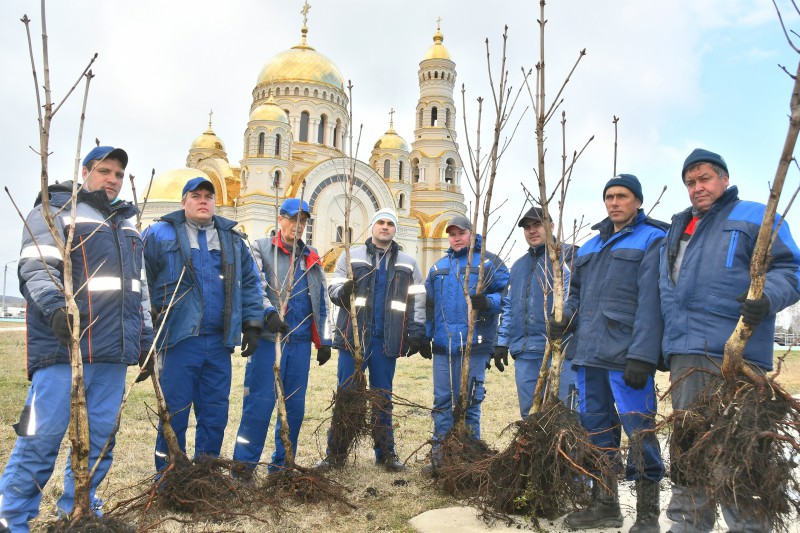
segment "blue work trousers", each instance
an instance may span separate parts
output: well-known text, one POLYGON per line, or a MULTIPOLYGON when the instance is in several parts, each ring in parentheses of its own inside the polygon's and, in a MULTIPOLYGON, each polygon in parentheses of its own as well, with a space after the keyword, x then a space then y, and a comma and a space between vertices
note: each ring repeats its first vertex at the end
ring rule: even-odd
POLYGON ((622 371, 582 366, 577 368, 577 379, 580 398, 579 410, 581 423, 590 435, 590 440, 594 445, 607 450, 617 464, 621 464, 619 449, 621 441, 621 428, 624 429, 629 439, 638 431, 647 431, 640 435, 641 445, 632 446, 628 453, 625 474, 627 480, 647 479, 653 481, 660 481, 666 473, 660 451, 660 446, 654 431, 657 400, 652 375, 642 390, 635 390, 624 383, 622 371))
MULTIPOLYGON (((204 455, 218 457, 220 452, 228 417, 229 400, 231 381, 231 350, 225 345, 222 334, 191 336, 170 348, 161 356, 161 373, 160 378, 165 400, 171 416, 171 425, 177 436, 181 450, 185 452, 189 412, 193 405, 196 422, 195 445, 195 458, 204 455)), ((168 464, 168 449, 160 424, 155 447, 155 464, 157 472, 163 470, 168 464)))
MULTIPOLYGON (((19 435, 0 481, 0 518, 13 533, 29 531, 28 521, 38 516, 43 489, 51 477, 62 440, 68 427, 70 413, 71 367, 67 364, 58 364, 39 369, 34 372, 20 425, 17 430, 19 435)), ((125 387, 126 365, 113 363, 84 364, 84 376, 90 436, 89 469, 93 468, 114 429, 125 387)), ((96 514, 101 515, 102 500, 96 496, 96 490, 111 468, 114 439, 98 464, 91 479, 91 505, 96 514)), ((74 505, 74 479, 68 458, 64 479, 64 491, 57 503, 59 511, 70 514, 74 505)))
MULTIPOLYGON (((533 403, 533 396, 543 360, 543 353, 524 352, 514 357, 515 375, 521 419, 527 418, 533 403)), ((573 409, 577 399, 576 373, 572 368, 570 361, 566 360, 562 364, 558 397, 568 408, 573 409)))
MULTIPOLYGON (((386 454, 395 455, 395 444, 393 431, 391 394, 396 366, 396 358, 388 357, 383 352, 383 337, 376 336, 371 338, 370 343, 366 348, 364 357, 363 370, 368 373, 368 382, 371 390, 378 390, 384 393, 385 403, 378 406, 373 406, 371 417, 373 428, 373 437, 376 460, 380 461, 384 460, 386 454)), ((355 370, 355 362, 351 352, 340 349, 338 358, 337 377, 339 387, 343 387, 346 383, 350 382, 355 370)))
MULTIPOLYGON (((433 380, 434 392, 432 417, 434 422, 433 447, 433 460, 437 461, 438 445, 451 430, 453 423, 453 409, 459 396, 462 362, 462 356, 458 354, 450 356, 446 354, 433 352, 433 380)), ((486 365, 491 355, 473 354, 470 356, 467 393, 466 424, 469 436, 476 439, 480 439, 480 426, 481 404, 485 396, 485 379, 486 365)))
MULTIPOLYGON (((276 393, 273 368, 276 354, 276 344, 262 339, 255 352, 248 360, 245 371, 242 416, 233 453, 233 460, 249 463, 254 467, 260 460, 263 450, 270 421, 276 402, 276 393)), ((298 343, 282 343, 280 373, 284 391, 290 440, 296 454, 298 438, 304 416, 306 395, 310 366, 311 344, 307 341, 298 343)), ((276 417, 275 432, 275 449, 269 467, 269 471, 274 471, 284 465, 286 452, 279 434, 281 427, 280 417, 276 417)))

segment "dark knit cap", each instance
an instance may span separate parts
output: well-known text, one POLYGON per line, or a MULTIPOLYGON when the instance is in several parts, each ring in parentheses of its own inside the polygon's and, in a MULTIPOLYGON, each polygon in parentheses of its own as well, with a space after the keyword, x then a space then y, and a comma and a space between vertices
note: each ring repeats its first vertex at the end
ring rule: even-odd
POLYGON ((703 162, 709 163, 721 167, 727 175, 728 171, 728 168, 726 163, 722 156, 713 152, 696 147, 686 159, 683 165, 681 177, 685 183, 685 175, 688 168, 695 164, 703 162))
POLYGON ((603 199, 605 199, 605 193, 610 187, 617 186, 621 186, 629 189, 643 204, 643 196, 641 184, 636 176, 631 174, 619 174, 608 181, 603 190, 603 199))

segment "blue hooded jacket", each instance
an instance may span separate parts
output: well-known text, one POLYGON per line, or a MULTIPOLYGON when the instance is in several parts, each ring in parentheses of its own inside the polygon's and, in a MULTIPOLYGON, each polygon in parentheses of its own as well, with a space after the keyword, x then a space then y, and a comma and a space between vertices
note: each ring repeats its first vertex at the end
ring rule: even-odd
POLYGON ((659 252, 668 224, 648 218, 640 208, 632 223, 615 233, 613 222, 608 218, 592 227, 600 232, 579 249, 573 268, 569 299, 565 307, 565 316, 574 316, 577 312, 577 326, 575 334, 576 351, 573 361, 574 366, 589 366, 623 371, 628 358, 657 365, 660 353, 660 341, 663 329, 658 292, 658 270, 659 252))
MULTIPOLYGON (((683 354, 708 355, 719 358, 723 356, 725 344, 740 318, 740 304, 735 299, 750 287, 750 261, 765 209, 764 204, 739 200, 737 187, 733 186, 725 191, 700 220, 686 248, 677 279, 673 281, 671 275, 681 236, 693 216, 691 207, 675 215, 661 254, 659 283, 661 295, 661 308, 665 324, 662 348, 667 365, 671 356, 683 354)), ((764 289, 771 306, 769 315, 755 328, 745 348, 744 358, 769 372, 773 367, 773 343, 776 313, 798 301, 800 297, 800 252, 792 238, 788 225, 783 221, 770 253, 771 258, 764 289)))
MULTIPOLYGON (((545 244, 530 249, 515 262, 511 269, 507 296, 503 297, 502 312, 496 345, 508 347, 513 358, 522 353, 533 353, 541 356, 544 352, 547 340, 547 321, 553 307, 552 291, 548 290, 548 299, 545 312, 544 297, 544 287, 551 287, 553 278, 551 265, 545 244)), ((565 287, 569 287, 570 273, 574 251, 578 249, 568 245, 561 245, 561 258, 565 287)), ((566 356, 571 359, 573 349, 566 356)), ((575 345, 570 342, 567 346, 575 345)))
MULTIPOLYGON (((427 296, 426 325, 427 336, 433 339, 433 349, 435 353, 458 355, 465 345, 468 327, 467 303, 463 291, 464 276, 468 262, 468 246, 456 252, 449 248, 446 254, 431 267, 425 284, 427 296)), ((484 286, 483 291, 490 305, 490 309, 478 313, 473 335, 471 355, 487 355, 493 353, 498 327, 498 316, 501 311, 503 297, 506 293, 509 279, 509 272, 503 261, 495 255, 487 251, 485 255, 484 286)), ((477 235, 470 268, 469 295, 476 293, 482 241, 481 235, 477 235)))
POLYGON ((209 294, 210 299, 222 302, 222 333, 225 345, 231 349, 240 344, 242 329, 250 327, 262 328, 264 315, 261 282, 259 272, 242 235, 233 229, 237 222, 214 215, 213 223, 217 231, 221 249, 220 270, 217 275, 221 275, 222 283, 203 283, 204 269, 194 264, 186 227, 186 219, 183 209, 164 216, 143 233, 145 262, 151 297, 151 306, 156 331, 163 320, 182 272, 186 267, 172 307, 169 311, 162 333, 157 340, 159 348, 173 346, 186 338, 200 334, 205 310, 202 282, 206 290, 221 290, 224 294, 209 294))

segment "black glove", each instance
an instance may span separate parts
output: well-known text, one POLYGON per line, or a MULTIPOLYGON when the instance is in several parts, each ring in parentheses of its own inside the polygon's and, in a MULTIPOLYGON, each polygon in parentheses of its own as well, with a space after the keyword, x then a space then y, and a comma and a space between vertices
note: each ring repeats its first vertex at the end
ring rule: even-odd
POLYGON ((554 316, 551 315, 548 323, 549 329, 548 327, 549 338, 551 341, 562 338, 564 334, 572 329, 571 317, 564 313, 560 321, 555 320, 554 316))
POLYGON ((316 359, 319 365, 320 366, 324 365, 331 357, 331 346, 320 346, 317 351, 316 359))
POLYGON ((275 334, 280 333, 284 335, 289 331, 289 328, 285 321, 281 318, 279 313, 276 311, 272 311, 267 315, 265 322, 266 327, 269 332, 275 334))
POLYGON ((432 349, 430 341, 426 338, 422 337, 422 342, 419 348, 419 352, 421 356, 426 359, 431 360, 432 358, 432 349))
POLYGON ((495 349, 494 355, 493 357, 495 366, 500 372, 504 372, 505 366, 508 366, 508 359, 509 351, 508 347, 504 346, 496 346, 495 349))
POLYGON ((422 356, 426 358, 430 358, 430 345, 428 340, 424 337, 412 337, 409 341, 409 349, 406 356, 411 356, 417 353, 423 354, 427 351, 427 357, 424 355, 422 356))
POLYGON ((141 352, 139 358, 138 362, 140 369, 140 371, 135 380, 135 384, 144 381, 149 378, 153 374, 154 370, 154 365, 155 353, 149 359, 147 358, 148 352, 141 352))
POLYGON ((340 301, 346 305, 344 306, 349 306, 350 300, 350 296, 352 295, 354 288, 354 281, 349 279, 342 283, 342 286, 339 295, 340 301))
POLYGON ((653 375, 656 369, 656 365, 639 360, 631 359, 627 359, 623 379, 625 384, 635 390, 640 390, 644 388, 647 383, 648 377, 653 375))
POLYGON ((67 314, 66 308, 60 308, 51 316, 50 325, 52 330, 58 342, 64 345, 69 345, 71 340, 71 327, 72 321, 71 316, 67 314))
POLYGON ((241 357, 250 357, 255 351, 258 344, 261 331, 259 328, 251 327, 244 329, 241 347, 241 357))
POLYGON ((752 326, 756 326, 762 322, 765 317, 769 314, 771 305, 768 297, 764 294, 758 299, 747 299, 747 290, 736 298, 736 301, 740 303, 740 313, 745 323, 752 326))
POLYGON ((485 365, 486 371, 491 370, 491 359, 488 359, 485 365))
POLYGON ((490 310, 490 304, 485 294, 473 294, 469 296, 472 303, 472 307, 474 310, 481 311, 490 310))

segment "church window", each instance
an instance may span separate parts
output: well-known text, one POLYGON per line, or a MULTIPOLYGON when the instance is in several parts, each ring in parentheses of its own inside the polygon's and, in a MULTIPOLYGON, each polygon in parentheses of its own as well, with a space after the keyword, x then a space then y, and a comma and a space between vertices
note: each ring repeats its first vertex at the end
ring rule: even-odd
POLYGON ((420 109, 418 115, 418 122, 417 127, 420 128, 422 127, 423 123, 423 111, 424 110, 420 109))
POLYGON ((353 229, 352 227, 348 227, 347 233, 348 237, 348 241, 349 243, 353 243, 353 229))
POLYGON ((419 166, 419 161, 416 157, 411 161, 412 175, 412 182, 415 183, 419 182, 420 173, 419 166))
POLYGON ((343 242, 344 236, 344 230, 343 226, 337 226, 336 229, 336 242, 339 243, 343 242))
POLYGON ((276 88, 276 96, 280 96, 280 88, 276 88))
POLYGON ((449 158, 446 162, 445 181, 446 183, 450 184, 454 183, 454 178, 455 174, 454 167, 455 163, 453 159, 449 158))
POLYGON ((441 74, 441 78, 443 79, 445 78, 445 74, 443 71, 441 74))
POLYGON ((327 115, 321 115, 318 127, 317 140, 317 144, 324 144, 325 130, 327 123, 327 115))
POLYGON ((317 89, 315 89, 313 94, 314 98, 318 98, 319 93, 317 89))
POLYGON ((399 209, 403 209, 406 207, 404 206, 405 200, 405 196, 402 192, 399 196, 398 201, 398 207, 399 209))
POLYGON ((449 128, 452 127, 450 113, 450 109, 446 107, 445 114, 445 126, 449 128))
POLYGON ((280 156, 281 152, 281 136, 280 134, 276 134, 275 139, 275 150, 274 155, 279 156, 280 156))
POLYGON ((334 128, 333 135, 333 147, 335 148, 339 148, 339 144, 338 137, 340 129, 341 121, 337 118, 336 124, 334 128))
POLYGON ((385 180, 390 178, 390 161, 391 160, 388 159, 384 160, 383 176, 385 180))
POLYGON ((286 87, 284 92, 288 97, 290 94, 290 88, 288 87, 286 87))
POLYGON ((304 90, 304 96, 307 97, 309 96, 309 90, 310 89, 306 88, 304 90))
POLYGON ((436 72, 434 72, 434 78, 437 79, 439 78, 439 75, 438 71, 436 72))
POLYGON ((290 115, 288 110, 284 109, 285 114, 286 112, 287 118, 288 119, 290 115))
POLYGON ((300 131, 299 138, 300 142, 308 142, 309 132, 309 113, 305 111, 301 112, 300 125, 300 131))
POLYGON ((322 99, 327 99, 327 92, 325 91, 323 91, 322 95, 322 99))
POLYGON ((265 134, 266 133, 262 132, 258 134, 258 138, 257 155, 260 157, 264 155, 265 143, 265 134))
POLYGON ((434 127, 438 125, 438 111, 437 107, 433 106, 431 110, 431 119, 430 124, 433 128, 434 127))
POLYGON ((281 174, 279 170, 275 170, 273 177, 273 187, 277 188, 280 184, 281 174))
POLYGON ((403 162, 402 160, 398 162, 398 179, 399 181, 403 181, 403 173, 404 167, 403 162))
POLYGON ((299 91, 299 87, 295 87, 294 92, 294 96, 299 96, 300 92, 299 91))

